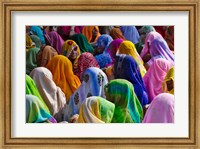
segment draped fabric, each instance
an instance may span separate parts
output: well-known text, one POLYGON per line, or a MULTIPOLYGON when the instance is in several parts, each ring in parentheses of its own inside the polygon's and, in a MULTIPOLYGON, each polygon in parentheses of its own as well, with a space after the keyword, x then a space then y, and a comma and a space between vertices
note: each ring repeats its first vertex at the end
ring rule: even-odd
POLYGON ((122 33, 125 38, 125 39, 130 41, 134 44, 141 42, 140 41, 140 37, 138 32, 135 26, 121 26, 120 29, 122 33))
POLYGON ((37 67, 37 60, 36 56, 37 58, 37 53, 38 53, 40 49, 35 47, 34 48, 30 48, 27 52, 26 50, 26 74, 29 74, 33 69, 37 67))
POLYGON ((163 92, 170 93, 170 94, 174 94, 174 67, 172 67, 167 73, 164 80, 162 84, 162 88, 163 92), (168 90, 167 85, 168 81, 169 81, 172 80, 173 84, 173 88, 170 90, 168 90))
POLYGON ((125 79, 132 83, 133 87, 134 87, 134 91, 142 106, 143 107, 147 104, 149 103, 148 95, 146 89, 141 75, 140 72, 139 68, 135 60, 130 56, 124 54, 120 54, 116 56, 116 61, 114 65, 114 75, 116 79, 125 79))
POLYGON ((94 49, 93 50, 92 44, 91 46, 87 39, 83 34, 76 34, 72 36, 71 39, 72 40, 76 42, 78 44, 81 51, 81 53, 86 52, 88 52, 93 53, 94 49))
POLYGON ((55 49, 56 49, 56 50, 58 53, 59 54, 63 53, 62 52, 62 47, 64 43, 64 41, 59 34, 55 31, 52 31, 47 34, 45 34, 45 37, 48 42, 50 45, 51 46, 55 49))
POLYGON ((66 57, 62 55, 56 55, 56 56, 52 58, 46 66, 51 72, 53 76, 53 79, 57 86, 59 86, 64 93, 65 93, 66 99, 68 101, 70 97, 77 89, 80 85, 81 84, 79 78, 75 75, 74 75, 71 61, 66 57))
POLYGON ((75 114, 77 114, 79 113, 80 105, 84 102, 87 97, 94 96, 99 96, 105 98, 104 87, 108 82, 108 80, 106 74, 100 69, 96 67, 91 67, 87 69, 86 69, 82 77, 82 82, 79 88, 74 92, 66 106, 65 113, 65 117, 64 115, 65 120, 69 121, 70 117, 71 117, 75 114))
POLYGON ((28 51, 30 49, 35 47, 35 45, 32 40, 28 34, 26 34, 26 51, 28 51))
POLYGON ((113 28, 110 32, 110 36, 114 39, 112 40, 120 38, 121 39, 125 40, 125 38, 122 33, 120 29, 118 28, 113 28))
POLYGON ((30 37, 35 44, 36 47, 39 48, 42 46, 42 42, 41 42, 39 37, 36 35, 30 35, 30 37))
POLYGON ((86 98, 86 99, 82 105, 81 104, 79 115, 78 122, 81 123, 110 123, 112 119, 114 112, 115 105, 112 103, 101 97, 93 96, 92 97, 86 98))
POLYGON ((111 36, 106 34, 102 34, 98 39, 96 45, 97 48, 102 47, 103 47, 104 51, 103 49, 103 53, 105 50, 105 53, 108 48, 110 44, 113 40, 111 36))
POLYGON ((56 119, 58 122, 62 121, 62 111, 66 103, 66 101, 65 94, 61 91, 60 87, 57 87, 53 80, 53 78, 52 73, 46 68, 42 67, 38 67, 31 71, 30 75, 33 79, 43 100, 44 100, 48 107, 51 113, 56 119))
POLYGON ((147 111, 143 120, 143 123, 174 123, 174 95, 167 93, 162 93, 158 95, 157 95, 152 102, 147 110, 147 111))
POLYGON ((39 38, 42 44, 45 45, 46 44, 43 31, 39 26, 31 26, 30 30, 29 28, 30 35, 37 35, 39 38))
POLYGON ((37 66, 41 67, 45 67, 50 60, 55 56, 59 54, 57 52, 53 47, 46 45, 48 46, 42 47, 41 47, 39 52, 37 54, 37 66))
POLYGON ((145 76, 146 70, 143 64, 143 61, 137 51, 134 44, 132 42, 128 41, 123 41, 120 45, 118 52, 118 54, 124 54, 129 55, 133 57, 137 63, 140 69, 140 72, 143 78, 144 74, 145 76))
POLYGON ((44 106, 45 112, 46 110, 49 114, 50 112, 47 106, 46 105, 46 104, 42 98, 40 94, 34 81, 29 75, 26 75, 26 95, 33 95, 37 97, 44 105, 45 107, 44 106))
POLYGON ((95 67, 100 68, 98 63, 95 58, 91 53, 87 52, 83 53, 82 53, 78 59, 77 66, 75 70, 74 68, 74 74, 77 75, 81 80, 82 74, 87 68, 91 67, 95 67))
POLYGON ((173 65, 170 61, 167 60, 162 58, 159 58, 154 61, 154 62, 150 67, 145 75, 143 79, 147 90, 148 96, 149 94, 149 99, 151 102, 154 98, 154 97, 163 92, 162 89, 162 82, 163 82, 166 75, 169 70, 173 65))
POLYGON ((39 100, 38 97, 31 95, 26 95, 26 123, 42 123, 46 121, 50 121, 52 123, 57 123, 56 119, 55 118, 51 116, 49 112, 45 110, 46 105, 44 105, 44 103, 39 100))
POLYGON ((91 42, 93 34, 92 36, 92 33, 95 28, 96 29, 98 33, 97 34, 97 35, 94 40, 93 42, 96 42, 101 35, 99 31, 99 30, 98 26, 84 26, 83 31, 82 29, 82 34, 85 35, 86 39, 87 37, 88 42, 91 42))
POLYGON ((141 105, 134 91, 134 88, 132 84, 128 81, 124 79, 114 79, 116 80, 111 80, 105 87, 105 89, 106 99, 110 101, 115 104, 115 109, 113 119, 112 118, 112 123, 140 123, 143 118, 143 110, 141 105))

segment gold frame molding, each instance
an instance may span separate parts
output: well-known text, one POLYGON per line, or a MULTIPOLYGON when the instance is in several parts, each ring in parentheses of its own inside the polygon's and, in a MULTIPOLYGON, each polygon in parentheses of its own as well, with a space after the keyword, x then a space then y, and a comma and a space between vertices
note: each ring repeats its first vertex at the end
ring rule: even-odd
POLYGON ((110 0, 105 1, 101 0, 49 0, 35 0, 34 2, 30 0, 27 1, 23 0, 3 0, 1 3, 1 33, 0 38, 1 36, 0 65, 1 70, 0 73, 1 82, 0 87, 0 107, 1 111, 0 120, 0 138, 2 138, 0 142, 0 148, 34 148, 87 148, 92 146, 92 148, 164 148, 162 149, 168 148, 195 149, 199 148, 200 140, 200 118, 199 107, 200 109, 199 95, 197 91, 199 90, 199 74, 200 67, 199 63, 200 43, 198 40, 200 39, 200 28, 198 16, 200 0, 173 0, 175 1, 167 0, 163 1, 163 0, 110 0), (12 34, 11 27, 11 13, 14 11, 188 11, 189 13, 189 90, 189 137, 187 138, 127 138, 117 138, 112 139, 106 138, 101 139, 93 138, 88 139, 54 138, 43 138, 45 139, 37 138, 11 138, 11 61, 11 38, 12 34))

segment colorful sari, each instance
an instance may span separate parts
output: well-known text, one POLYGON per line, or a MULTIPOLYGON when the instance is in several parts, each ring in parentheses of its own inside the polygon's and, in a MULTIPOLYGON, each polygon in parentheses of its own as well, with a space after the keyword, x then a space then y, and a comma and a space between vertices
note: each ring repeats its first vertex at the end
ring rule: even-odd
POLYGON ((65 93, 66 99, 68 101, 70 97, 77 89, 80 85, 81 83, 79 79, 75 74, 74 76, 72 64, 70 60, 66 57, 62 55, 56 55, 56 56, 52 58, 46 66, 51 72, 53 76, 53 79, 57 86, 59 86, 64 93, 65 93))
POLYGON ((143 118, 143 110, 141 105, 134 91, 134 88, 132 84, 128 81, 124 79, 114 79, 116 80, 111 80, 105 87, 105 89, 106 99, 110 101, 115 104, 115 108, 114 115, 112 121, 112 123, 140 123, 143 118))
POLYGON ((135 44, 140 42, 140 37, 138 32, 135 26, 121 26, 120 29, 122 33, 126 40, 128 40, 135 44))
POLYGON ((169 93, 174 95, 174 67, 172 67, 167 73, 164 80, 162 84, 162 88, 163 92, 169 93), (173 88, 169 91, 168 92, 167 83, 169 81, 172 80, 173 82, 173 88))
POLYGON ((52 31, 47 34, 45 34, 45 37, 51 47, 52 46, 55 50, 56 48, 56 50, 58 53, 59 54, 63 53, 62 52, 62 47, 64 43, 64 41, 59 34, 55 31, 52 31))
POLYGON ((30 95, 28 94, 36 96, 45 106, 44 110, 45 108, 45 112, 46 110, 49 114, 50 112, 47 106, 46 105, 46 104, 42 98, 40 94, 34 81, 29 75, 26 75, 26 95, 30 95))
POLYGON ((29 28, 30 35, 37 35, 39 38, 42 44, 45 45, 46 44, 43 31, 39 26, 31 26, 30 30, 29 28))
POLYGON ((154 98, 154 97, 163 92, 162 89, 162 82, 163 82, 166 75, 169 70, 173 65, 170 61, 167 60, 162 58, 157 58, 150 67, 147 72, 143 78, 149 97, 150 103, 154 98))
POLYGON ((95 38, 93 42, 96 42, 97 40, 101 35, 99 32, 99 30, 98 26, 84 26, 83 31, 82 29, 82 34, 85 35, 86 39, 87 37, 88 42, 90 42, 91 44, 92 36, 93 36, 92 33, 94 29, 94 27, 97 31, 98 32, 96 37, 95 38))
POLYGON ((101 69, 95 67, 91 67, 87 69, 86 69, 82 77, 83 80, 80 86, 74 93, 70 98, 70 99, 66 106, 64 119, 65 118, 68 122, 70 118, 71 117, 75 114, 78 114, 81 105, 85 100, 87 97, 94 96, 99 96, 105 98, 104 87, 108 82, 107 76, 105 74, 101 69))
POLYGON ((63 112, 62 111, 66 103, 66 100, 65 95, 61 90, 59 87, 57 87, 53 80, 53 77, 51 72, 46 68, 42 67, 38 67, 31 71, 30 75, 33 79, 43 100, 44 100, 48 107, 51 113, 56 119, 58 122, 62 121, 62 116, 63 112))
POLYGON ((109 123, 113 120, 112 119, 114 112, 115 105, 112 103, 101 97, 93 96, 92 97, 86 98, 86 99, 82 105, 81 105, 79 114, 78 123, 109 123))
POLYGON ((35 47, 35 45, 32 40, 28 34, 26 34, 26 52, 30 49, 35 47))
POLYGON ((37 66, 40 67, 45 67, 48 63, 54 56, 58 55, 57 51, 52 47, 47 45, 48 46, 42 47, 41 47, 39 52, 37 54, 37 66))
POLYGON ((123 54, 121 54, 116 56, 116 61, 114 65, 114 75, 116 79, 125 79, 132 83, 133 87, 134 87, 134 91, 142 106, 143 107, 147 104, 149 103, 148 95, 146 89, 141 75, 140 72, 139 68, 135 60, 130 56, 123 54))
POLYGON ((122 33, 120 29, 118 28, 114 28, 110 31, 110 35, 113 39, 114 40, 119 38, 125 40, 125 38, 122 33))
POLYGON ((81 76, 82 78, 82 74, 87 68, 91 67, 95 67, 100 68, 98 63, 95 58, 91 53, 87 52, 83 53, 82 53, 78 59, 77 66, 78 67, 74 68, 74 74, 76 75, 81 79, 82 79, 81 76))
POLYGON ((118 52, 118 54, 124 54, 132 56, 137 63, 140 69, 140 72, 143 78, 144 74, 145 76, 146 70, 143 64, 143 61, 137 51, 134 45, 131 41, 123 41, 120 45, 118 52))
POLYGON ((44 105, 44 103, 39 100, 38 97, 31 95, 26 95, 26 123, 45 123, 43 122, 57 123, 57 122, 54 117, 51 116, 49 112, 45 110, 46 105, 44 105))
POLYGON ((76 34, 72 36, 71 39, 72 40, 76 42, 79 46, 81 53, 86 52, 88 52, 93 53, 94 49, 93 50, 92 44, 91 46, 87 39, 83 34, 76 34))
POLYGON ((36 35, 30 35, 30 37, 35 44, 36 47, 39 48, 43 45, 42 44, 38 36, 36 35))
POLYGON ((143 120, 143 123, 174 123, 174 95, 167 93, 162 93, 158 95, 157 95, 152 102, 147 110, 147 111, 143 120))

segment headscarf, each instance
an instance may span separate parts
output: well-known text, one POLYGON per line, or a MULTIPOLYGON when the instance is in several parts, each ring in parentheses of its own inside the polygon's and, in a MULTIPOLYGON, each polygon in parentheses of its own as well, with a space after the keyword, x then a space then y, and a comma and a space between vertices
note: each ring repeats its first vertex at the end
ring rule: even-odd
POLYGON ((64 43, 64 41, 59 34, 55 31, 52 31, 47 34, 45 34, 45 37, 48 42, 49 42, 50 46, 51 46, 56 49, 56 50, 58 53, 59 54, 63 53, 62 52, 62 47, 64 43))
POLYGON ((38 97, 38 98, 45 106, 45 112, 46 110, 49 114, 50 112, 47 106, 46 105, 46 104, 42 98, 40 94, 34 81, 29 75, 26 75, 26 95, 30 95, 28 94, 33 95, 37 97, 38 97))
POLYGON ((39 52, 37 54, 37 66, 40 67, 45 67, 50 60, 55 56, 59 54, 57 52, 53 47, 46 45, 48 46, 42 47, 41 47, 39 52))
POLYGON ((143 26, 139 29, 140 37, 142 44, 145 44, 145 41, 146 37, 148 34, 149 33, 156 30, 154 28, 153 26, 143 26))
POLYGON ((46 121, 50 121, 52 123, 57 123, 57 122, 54 117, 51 116, 50 113, 45 110, 46 105, 43 104, 38 98, 38 97, 31 95, 26 95, 26 123, 42 123, 46 121))
POLYGON ((35 45, 32 40, 28 34, 26 34, 26 51, 28 51, 30 49, 35 47, 35 45))
POLYGON ((112 103, 101 97, 93 96, 92 97, 86 98, 86 99, 82 105, 81 104, 80 111, 78 121, 78 123, 110 123, 112 119, 114 112, 115 105, 112 103))
POLYGON ((37 53, 38 53, 40 49, 35 47, 36 48, 33 48, 29 49, 26 53, 26 74, 29 74, 33 69, 37 67, 37 61, 36 56, 37 58, 37 53))
POLYGON ((42 31, 41 27, 37 26, 31 26, 30 30, 29 28, 30 35, 37 35, 39 38, 42 44, 46 44, 45 41, 43 30, 42 31))
POLYGON ((74 75, 71 61, 66 57, 62 55, 56 55, 56 56, 52 58, 46 66, 51 72, 53 76, 53 79, 57 86, 59 86, 64 93, 65 93, 66 99, 68 101, 70 97, 77 89, 80 85, 81 84, 79 78, 75 75, 74 75))
POLYGON ((169 92, 167 86, 167 82, 171 80, 173 81, 173 85, 174 83, 174 67, 172 67, 167 73, 164 80, 162 84, 162 88, 163 92, 170 93, 170 94, 174 94, 174 88, 173 86, 173 90, 172 88, 169 92))
POLYGON ((94 27, 96 29, 98 33, 94 41, 95 43, 97 40, 101 35, 99 31, 99 30, 98 26, 84 26, 83 31, 82 29, 82 34, 85 35, 86 39, 87 37, 88 42, 91 42, 93 34, 92 36, 92 34, 94 27))
POLYGON ((140 55, 142 59, 146 54, 150 53, 150 50, 149 52, 150 49, 149 50, 148 45, 151 45, 151 42, 155 39, 162 39, 163 37, 157 32, 153 31, 149 33, 148 33, 146 37, 144 46, 142 51, 140 55))
POLYGON ((140 72, 139 68, 135 60, 130 56, 123 54, 121 54, 116 56, 116 61, 114 65, 114 75, 116 79, 125 79, 132 83, 133 87, 134 87, 134 91, 142 106, 143 107, 147 104, 149 103, 148 95, 146 89, 141 75, 140 72))
POLYGON ((137 63, 140 69, 140 72, 143 78, 144 74, 145 76, 146 70, 143 64, 143 61, 137 51, 134 45, 131 41, 123 41, 120 45, 118 52, 120 54, 124 54, 129 55, 133 57, 137 63))
POLYGON ((96 45, 97 48, 101 46, 104 47, 104 50, 102 50, 106 52, 110 44, 113 40, 111 36, 106 34, 102 34, 98 39, 96 45))
POLYGON ((140 42, 140 37, 138 32, 135 26, 121 26, 120 29, 122 33, 126 40, 128 40, 135 44, 139 42, 140 42))
POLYGON ((42 67, 38 67, 31 71, 30 75, 33 79, 34 80, 36 85, 43 100, 44 100, 48 107, 51 113, 56 119, 58 122, 62 121, 62 111, 66 103, 66 100, 65 95, 61 90, 59 87, 57 87, 53 80, 53 77, 51 72, 46 68, 42 67))
POLYGON ((105 89, 106 99, 110 101, 115 104, 115 108, 114 115, 112 121, 112 123, 132 123, 132 122, 136 123, 140 123, 143 118, 143 110, 141 105, 134 91, 133 85, 128 81, 124 79, 114 79, 116 80, 111 80, 105 87, 105 89))
POLYGON ((157 95, 152 102, 147 110, 147 111, 143 120, 143 123, 174 123, 174 95, 167 93, 162 93, 158 95, 157 95))
POLYGON ((118 28, 113 28, 110 32, 110 36, 114 39, 112 40, 120 38, 121 39, 125 40, 125 38, 122 33, 120 29, 118 28))
POLYGON ((76 42, 78 44, 81 51, 81 53, 86 52, 88 52, 93 53, 94 49, 93 49, 92 45, 90 45, 86 37, 82 34, 76 34, 72 36, 71 39, 72 40, 76 42))
POLYGON ((36 35, 30 35, 30 37, 35 44, 36 47, 39 48, 40 48, 42 44, 38 36, 36 35))
POLYGON ((83 53, 82 53, 78 59, 78 62, 77 67, 78 68, 74 69, 74 74, 76 75, 81 79, 82 74, 87 68, 91 67, 95 67, 100 68, 98 63, 95 58, 91 53, 87 52, 83 53))
POLYGON ((147 90, 147 92, 149 96, 149 100, 152 101, 154 98, 156 96, 161 93, 162 93, 162 82, 163 82, 166 75, 169 70, 169 69, 174 65, 167 60, 162 58, 159 58, 155 60, 148 70, 143 79, 147 90))
POLYGON ((74 93, 70 98, 69 102, 66 105, 65 113, 64 117, 68 122, 70 118, 70 117, 74 115, 79 113, 80 105, 84 102, 87 97, 94 96, 99 96, 105 98, 104 87, 108 82, 108 80, 106 74, 100 69, 95 67, 91 67, 87 69, 86 69, 82 76, 83 80, 80 86, 74 93))

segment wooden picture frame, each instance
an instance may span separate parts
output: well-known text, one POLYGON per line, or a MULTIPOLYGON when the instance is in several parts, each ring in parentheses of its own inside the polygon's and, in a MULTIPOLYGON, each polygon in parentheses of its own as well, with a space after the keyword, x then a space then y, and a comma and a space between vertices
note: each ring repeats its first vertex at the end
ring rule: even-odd
POLYGON ((200 107, 198 89, 199 91, 199 58, 200 42, 198 41, 200 38, 199 30, 200 30, 198 14, 200 10, 199 7, 199 0, 192 0, 194 1, 185 0, 181 1, 177 0, 173 1, 152 0, 146 1, 148 0, 120 0, 116 1, 112 0, 105 1, 97 0, 92 1, 88 0, 84 1, 79 0, 73 1, 58 1, 46 0, 38 1, 40 0, 33 1, 13 0, 9 1, 5 0, 1 2, 2 22, 1 33, 1 54, 0 52, 1 60, 1 89, 0 87, 1 94, 0 107, 1 111, 0 122, 0 128, 1 148, 8 148, 42 148, 86 148, 90 147, 95 148, 185 148, 192 149, 199 148, 200 141, 199 138, 200 126, 199 109, 200 107), (11 87, 11 74, 13 71, 11 68, 11 38, 12 34, 11 25, 11 13, 14 11, 84 11, 189 11, 189 89, 189 137, 187 138, 105 138, 87 138, 85 139, 73 138, 11 138, 11 87))

